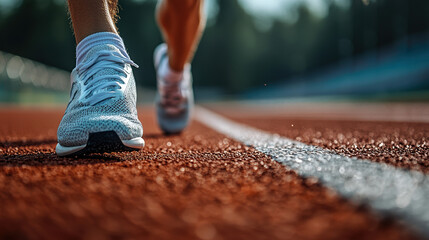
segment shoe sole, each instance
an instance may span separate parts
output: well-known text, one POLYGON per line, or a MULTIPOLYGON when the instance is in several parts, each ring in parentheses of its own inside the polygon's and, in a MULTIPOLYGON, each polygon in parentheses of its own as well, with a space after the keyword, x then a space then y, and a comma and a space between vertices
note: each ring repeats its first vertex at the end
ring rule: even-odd
POLYGON ((90 133, 87 144, 79 146, 67 147, 63 146, 58 143, 56 147, 56 154, 59 156, 80 155, 92 153, 119 152, 126 151, 133 151, 138 150, 143 148, 145 144, 144 140, 140 137, 129 140, 121 140, 115 131, 106 131, 104 132, 90 133))

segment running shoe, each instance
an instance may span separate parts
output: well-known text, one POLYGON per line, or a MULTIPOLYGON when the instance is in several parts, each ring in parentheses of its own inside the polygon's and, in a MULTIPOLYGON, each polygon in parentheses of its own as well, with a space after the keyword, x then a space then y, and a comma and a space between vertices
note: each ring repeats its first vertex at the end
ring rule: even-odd
POLYGON ((136 86, 131 66, 138 67, 128 56, 124 56, 116 46, 108 44, 104 44, 96 46, 89 50, 84 59, 71 73, 72 86, 70 96, 70 100, 57 132, 58 142, 56 149, 57 155, 62 156, 98 152, 106 152, 136 150, 144 148, 143 129, 137 116, 136 103, 136 86))
POLYGON ((158 125, 166 134, 177 134, 184 130, 189 124, 194 103, 192 84, 192 77, 190 64, 186 65, 183 72, 183 77, 178 81, 172 81, 169 79, 165 79, 159 75, 159 69, 165 60, 168 65, 168 57, 167 46, 164 42, 156 48, 154 52, 154 63, 157 74, 157 93, 155 101, 158 125))

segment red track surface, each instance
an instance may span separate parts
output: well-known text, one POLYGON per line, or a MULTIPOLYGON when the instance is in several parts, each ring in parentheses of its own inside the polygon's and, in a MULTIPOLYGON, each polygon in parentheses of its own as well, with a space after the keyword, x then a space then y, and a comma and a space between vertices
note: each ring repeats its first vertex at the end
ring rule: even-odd
POLYGON ((237 113, 237 107, 214 107, 215 110, 238 122, 255 127, 259 129, 282 135, 290 139, 332 150, 346 156, 386 163, 399 167, 429 173, 429 105, 369 105, 339 105, 330 107, 326 104, 306 104, 304 105, 294 105, 290 107, 271 107, 247 109, 242 109, 243 114, 237 113), (350 120, 357 118, 362 120, 350 120))
MULTIPOLYGON (((62 110, 44 110, 2 109, 0 113, 0 238, 59 239, 149 238, 156 239, 235 239, 239 238, 264 239, 415 239, 407 229, 393 219, 377 216, 364 206, 355 206, 311 179, 306 180, 261 153, 225 137, 197 123, 193 123, 187 131, 177 136, 163 136, 155 125, 152 109, 141 109, 140 114, 145 130, 146 148, 140 152, 96 154, 82 158, 58 158, 54 153, 57 127, 62 115, 62 110)), ((301 121, 292 132, 282 118, 269 127, 249 119, 240 120, 309 143, 327 147, 335 145, 335 136, 342 134, 347 138, 350 127, 349 123, 309 122, 301 121), (320 143, 312 134, 320 135, 316 132, 321 132, 320 143), (332 132, 332 138, 324 136, 325 131, 332 132)), ((381 131, 368 124, 368 131, 375 131, 374 143, 368 143, 372 139, 356 137, 356 144, 378 144, 378 137, 384 138, 397 133, 410 139, 417 134, 406 135, 406 131, 381 131)), ((344 154, 359 155, 350 144, 340 144, 340 152, 344 150, 344 154)), ((415 127, 423 136, 417 135, 417 142, 427 139, 427 125, 415 127)), ((424 162, 410 166, 425 171, 424 162)), ((422 156, 427 156, 427 147, 421 152, 415 150, 422 156)), ((388 159, 399 159, 397 154, 388 159)))
POLYGON ((429 173, 429 124, 423 123, 372 122, 352 121, 324 120, 313 120, 286 118, 271 118, 269 122, 262 118, 256 118, 248 119, 236 118, 235 120, 264 130, 279 134, 298 141, 332 150, 339 154, 386 163, 399 167, 421 171, 429 173))

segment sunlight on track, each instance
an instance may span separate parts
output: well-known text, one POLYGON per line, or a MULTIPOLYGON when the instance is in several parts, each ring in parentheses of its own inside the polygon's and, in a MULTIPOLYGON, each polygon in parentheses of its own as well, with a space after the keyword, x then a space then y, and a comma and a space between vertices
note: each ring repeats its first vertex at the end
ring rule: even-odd
POLYGON ((429 234, 429 209, 426 204, 429 197, 429 177, 419 172, 402 170, 383 163, 377 163, 366 160, 345 157, 315 146, 311 146, 282 137, 276 134, 272 134, 234 122, 202 108, 197 108, 196 119, 211 128, 249 146, 253 146, 258 150, 270 156, 275 160, 298 172, 302 177, 316 177, 326 186, 334 189, 344 196, 360 203, 367 203, 375 209, 380 211, 399 216, 408 222, 410 227, 416 228, 424 234, 429 234))

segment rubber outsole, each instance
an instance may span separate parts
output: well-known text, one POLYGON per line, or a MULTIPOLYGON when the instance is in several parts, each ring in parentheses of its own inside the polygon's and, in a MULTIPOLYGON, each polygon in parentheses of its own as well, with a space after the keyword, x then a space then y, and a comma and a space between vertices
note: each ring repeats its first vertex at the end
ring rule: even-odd
POLYGON ((121 140, 115 131, 106 131, 104 132, 90 133, 88 139, 87 144, 78 146, 68 147, 63 146, 58 143, 56 147, 56 155, 60 156, 81 155, 93 153, 118 152, 127 151, 135 151, 143 148, 145 144, 144 140, 140 137, 129 140, 121 140))

